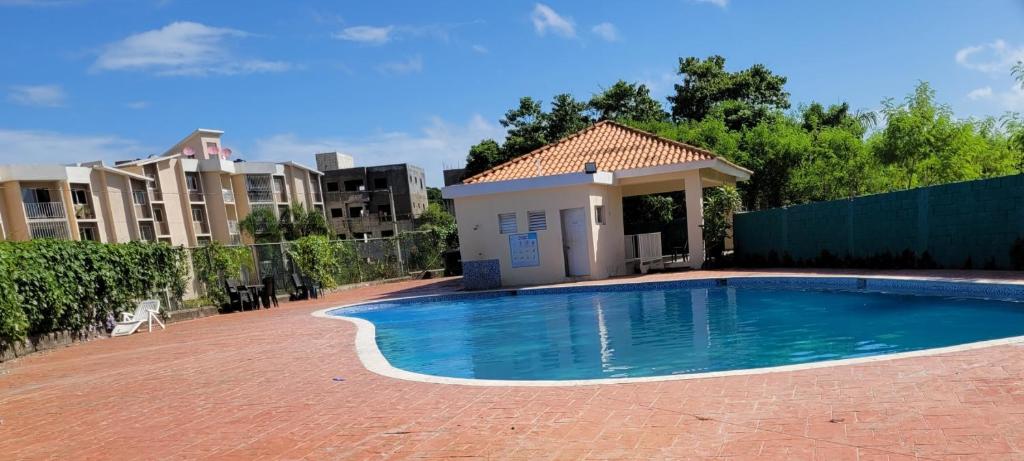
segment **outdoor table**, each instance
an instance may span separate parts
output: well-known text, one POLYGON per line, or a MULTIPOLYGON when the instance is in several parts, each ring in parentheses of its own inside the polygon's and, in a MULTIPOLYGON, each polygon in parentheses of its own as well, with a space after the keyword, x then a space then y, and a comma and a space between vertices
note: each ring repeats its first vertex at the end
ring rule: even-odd
POLYGON ((257 284, 255 285, 245 285, 245 288, 249 291, 251 296, 252 296, 255 308, 258 309, 265 307, 269 308, 269 306, 262 306, 260 294, 263 287, 263 284, 257 284))

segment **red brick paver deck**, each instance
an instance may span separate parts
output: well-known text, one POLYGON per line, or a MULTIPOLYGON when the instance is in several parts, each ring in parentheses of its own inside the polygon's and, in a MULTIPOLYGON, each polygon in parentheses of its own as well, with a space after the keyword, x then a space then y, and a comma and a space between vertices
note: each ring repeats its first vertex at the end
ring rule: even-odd
MULTIPOLYGON (((370 298, 454 289, 452 281, 417 281, 365 288, 331 295, 325 300, 285 304, 279 309, 213 317, 171 325, 165 331, 93 342, 0 364, 0 459, 386 459, 436 457, 519 459, 686 458, 867 460, 902 459, 1024 459, 1024 347, 1002 346, 941 355, 791 372, 651 383, 555 388, 504 388, 443 385, 401 381, 372 374, 362 367, 352 347, 355 329, 350 323, 309 316, 314 309, 370 298)), ((979 273, 940 273, 945 276, 974 278, 979 273)), ((690 273, 651 278, 694 277, 708 273, 690 273)), ((996 274, 1002 278, 1022 278, 1020 274, 996 274)))

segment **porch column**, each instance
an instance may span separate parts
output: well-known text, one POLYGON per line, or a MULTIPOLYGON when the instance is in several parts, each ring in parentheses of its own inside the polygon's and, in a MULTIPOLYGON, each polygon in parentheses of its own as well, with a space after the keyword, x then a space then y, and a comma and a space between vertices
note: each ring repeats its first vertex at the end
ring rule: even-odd
POLYGON ((692 170, 684 173, 684 187, 689 257, 688 266, 699 270, 705 259, 705 250, 702 232, 703 218, 703 210, 702 187, 699 170, 692 170))

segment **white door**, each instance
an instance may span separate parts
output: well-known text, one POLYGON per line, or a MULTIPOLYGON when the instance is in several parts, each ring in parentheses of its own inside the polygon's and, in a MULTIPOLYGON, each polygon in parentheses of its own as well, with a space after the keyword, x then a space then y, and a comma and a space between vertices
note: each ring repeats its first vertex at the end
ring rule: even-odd
POLYGON ((585 208, 560 209, 562 237, 564 256, 566 267, 566 275, 572 277, 590 275, 589 266, 587 232, 587 221, 585 208))

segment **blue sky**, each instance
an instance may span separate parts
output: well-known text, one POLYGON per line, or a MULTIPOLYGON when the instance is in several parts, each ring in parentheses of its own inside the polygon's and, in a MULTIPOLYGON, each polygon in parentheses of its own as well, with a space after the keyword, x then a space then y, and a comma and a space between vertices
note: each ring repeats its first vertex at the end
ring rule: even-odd
POLYGON ((909 1, 820 2, 733 0, 666 0, 637 2, 545 1, 332 2, 328 1, 224 2, 169 0, 0 0, 0 163, 36 163, 131 158, 159 153, 197 127, 225 130, 224 144, 246 159, 294 160, 311 165, 313 151, 338 149, 355 155, 358 165, 406 161, 426 167, 430 184, 438 185, 442 164, 460 164, 469 146, 485 137, 502 137, 497 119, 526 94, 547 101, 556 93, 569 92, 584 99, 619 79, 647 83, 661 100, 671 92, 679 56, 722 54, 732 70, 760 63, 787 77, 793 103, 848 101, 856 109, 875 109, 884 97, 904 97, 918 80, 928 80, 959 117, 1001 115, 1009 110, 1024 111, 1024 94, 1008 75, 1011 62, 1024 58, 1024 1, 909 1))

